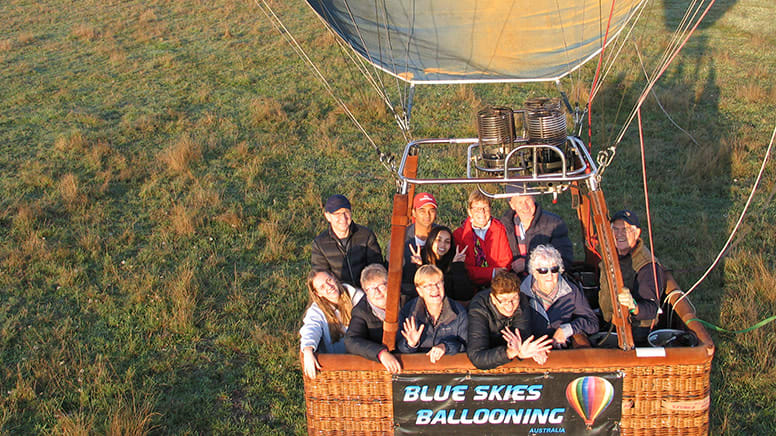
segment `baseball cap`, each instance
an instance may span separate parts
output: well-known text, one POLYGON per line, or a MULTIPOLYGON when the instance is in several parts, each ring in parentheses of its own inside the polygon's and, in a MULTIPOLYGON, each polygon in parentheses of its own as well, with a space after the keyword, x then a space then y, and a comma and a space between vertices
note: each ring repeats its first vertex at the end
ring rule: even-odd
POLYGON ((630 210, 622 210, 617 212, 611 217, 610 222, 613 222, 619 219, 621 219, 632 225, 637 226, 635 227, 640 227, 639 220, 638 216, 630 210))
POLYGON ((430 203, 434 208, 437 208, 437 202, 432 194, 424 192, 422 192, 415 195, 413 202, 413 209, 418 209, 430 203))
POLYGON ((350 210, 351 210, 351 205, 348 199, 344 195, 338 194, 329 197, 326 202, 324 207, 325 211, 329 213, 333 213, 340 209, 344 208, 350 210))

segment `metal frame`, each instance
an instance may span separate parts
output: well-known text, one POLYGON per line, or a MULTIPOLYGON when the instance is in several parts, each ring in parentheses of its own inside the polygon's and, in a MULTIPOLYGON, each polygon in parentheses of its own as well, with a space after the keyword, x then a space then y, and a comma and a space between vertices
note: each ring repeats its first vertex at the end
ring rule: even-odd
POLYGON ((604 275, 609 285, 610 296, 614 310, 612 321, 616 326, 620 348, 624 350, 634 349, 634 344, 626 307, 616 304, 618 291, 624 287, 614 243, 614 239, 608 218, 608 211, 603 193, 598 185, 597 177, 599 170, 583 142, 578 137, 567 137, 576 155, 575 168, 567 171, 566 157, 558 147, 547 144, 519 144, 505 156, 500 177, 474 177, 473 165, 476 171, 478 158, 473 152, 479 145, 478 138, 423 139, 412 141, 406 145, 398 170, 398 191, 394 197, 391 235, 386 316, 384 324, 383 343, 392 351, 395 346, 395 338, 399 328, 398 321, 404 238, 411 211, 411 200, 415 185, 441 184, 476 185, 483 194, 493 198, 504 198, 515 194, 490 193, 482 189, 481 185, 495 185, 505 187, 512 184, 525 184, 527 195, 551 194, 555 196, 566 189, 573 188, 572 192, 580 197, 583 204, 582 209, 578 210, 586 239, 586 261, 591 261, 590 248, 598 249, 604 275), (468 143, 466 177, 448 178, 424 178, 418 177, 421 146, 448 145, 468 143), (537 170, 537 161, 534 153, 533 169, 530 175, 510 176, 510 171, 519 171, 524 169, 512 168, 508 165, 514 154, 527 149, 532 150, 547 149, 561 156, 562 167, 560 172, 540 174, 537 170), (583 220, 582 211, 592 216, 592 220, 583 220), (558 185, 548 186, 550 182, 558 185))

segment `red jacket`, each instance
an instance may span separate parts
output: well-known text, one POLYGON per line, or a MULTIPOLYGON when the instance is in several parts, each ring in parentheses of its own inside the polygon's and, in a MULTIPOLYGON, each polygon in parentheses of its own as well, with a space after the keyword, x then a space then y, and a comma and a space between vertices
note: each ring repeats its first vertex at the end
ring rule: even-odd
POLYGON ((509 268, 513 257, 504 225, 497 218, 492 218, 490 226, 485 236, 485 240, 480 242, 483 249, 488 266, 483 268, 475 265, 475 241, 476 235, 473 230, 470 219, 468 217, 460 228, 455 230, 453 236, 460 250, 467 246, 465 265, 470 279, 474 285, 488 285, 493 277, 493 268, 509 268))

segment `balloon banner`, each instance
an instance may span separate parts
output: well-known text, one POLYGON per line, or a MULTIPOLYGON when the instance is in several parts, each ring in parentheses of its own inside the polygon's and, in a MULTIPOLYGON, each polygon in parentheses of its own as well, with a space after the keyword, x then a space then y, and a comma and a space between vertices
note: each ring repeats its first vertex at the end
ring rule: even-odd
POLYGON ((498 374, 401 374, 393 376, 394 434, 467 435, 475 433, 521 435, 556 434, 591 435, 606 435, 619 434, 622 404, 622 374, 614 373, 498 374))

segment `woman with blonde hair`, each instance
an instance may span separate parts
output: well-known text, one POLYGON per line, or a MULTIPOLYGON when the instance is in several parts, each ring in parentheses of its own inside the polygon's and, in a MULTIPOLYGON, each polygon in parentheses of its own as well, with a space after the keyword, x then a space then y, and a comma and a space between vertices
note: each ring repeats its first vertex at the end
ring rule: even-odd
POLYGON ((311 271, 306 279, 310 302, 304 317, 303 324, 299 332, 301 337, 300 345, 303 356, 303 370, 305 375, 311 378, 315 378, 317 370, 321 368, 314 353, 345 353, 344 337, 351 319, 351 311, 354 305, 358 303, 364 295, 362 291, 350 285, 342 283, 328 271, 311 271))

